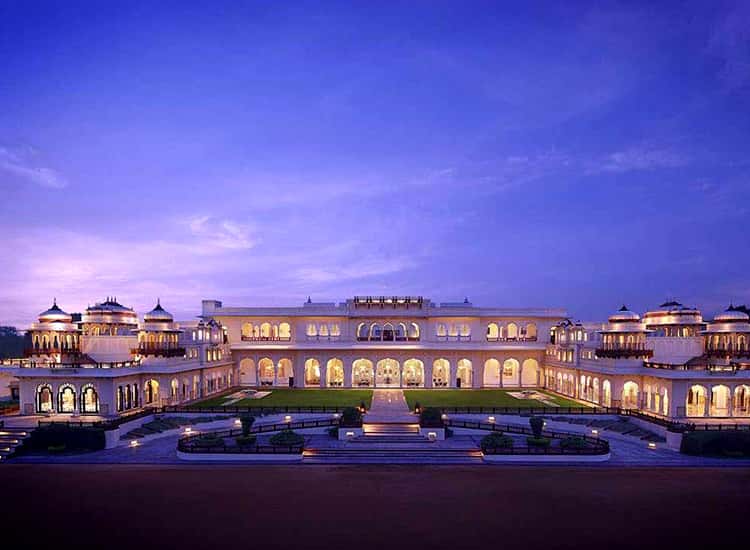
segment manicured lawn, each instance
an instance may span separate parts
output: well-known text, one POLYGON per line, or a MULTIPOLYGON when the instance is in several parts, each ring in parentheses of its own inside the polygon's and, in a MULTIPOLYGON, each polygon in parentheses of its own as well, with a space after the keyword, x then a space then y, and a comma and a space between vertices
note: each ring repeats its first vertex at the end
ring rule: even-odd
MULTIPOLYGON (((300 406, 304 407, 309 406, 358 406, 363 400, 369 409, 372 398, 372 390, 358 389, 302 389, 275 388, 267 390, 262 388, 262 391, 271 391, 270 395, 257 399, 248 398, 231 404, 231 406, 245 407, 300 406)), ((222 406, 227 400, 227 396, 219 398, 211 398, 207 400, 193 405, 197 407, 204 406, 222 406)))
MULTIPOLYGON (((481 406, 538 408, 547 406, 536 399, 518 399, 510 395, 508 391, 519 391, 517 390, 485 389, 426 389, 424 390, 404 390, 404 394, 411 410, 418 401, 422 407, 450 407, 481 406)), ((545 392, 540 392, 548 396, 558 406, 569 407, 582 407, 579 403, 545 392)))

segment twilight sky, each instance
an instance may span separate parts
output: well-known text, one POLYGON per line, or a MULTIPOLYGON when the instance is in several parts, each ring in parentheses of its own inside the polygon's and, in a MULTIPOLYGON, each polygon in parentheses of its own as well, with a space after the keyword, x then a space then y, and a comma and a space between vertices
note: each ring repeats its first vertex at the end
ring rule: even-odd
POLYGON ((623 303, 640 312, 670 297, 702 307, 705 314, 750 300, 748 209, 750 198, 750 3, 746 2, 553 2, 364 2, 100 2, 3 0, 0 9, 0 322, 25 326, 56 297, 65 310, 78 311, 110 294, 144 313, 158 298, 180 319, 199 314, 201 298, 222 299, 226 305, 299 305, 310 295, 315 300, 342 300, 355 294, 411 294, 448 302, 468 298, 478 306, 564 306, 575 319, 600 320, 623 303))

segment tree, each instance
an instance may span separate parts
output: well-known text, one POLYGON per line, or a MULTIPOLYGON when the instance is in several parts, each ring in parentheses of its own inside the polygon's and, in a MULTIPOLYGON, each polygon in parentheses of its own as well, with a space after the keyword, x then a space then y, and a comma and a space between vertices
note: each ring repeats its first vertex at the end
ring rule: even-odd
POLYGON ((11 358, 17 358, 23 356, 25 340, 15 327, 11 326, 0 326, 0 359, 11 358))

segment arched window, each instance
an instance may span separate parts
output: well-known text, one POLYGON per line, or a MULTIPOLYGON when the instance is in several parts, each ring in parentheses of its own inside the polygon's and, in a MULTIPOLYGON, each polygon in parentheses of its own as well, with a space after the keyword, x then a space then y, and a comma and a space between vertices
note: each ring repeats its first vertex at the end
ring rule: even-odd
POLYGON ((280 339, 285 340, 289 340, 291 337, 291 329, 290 324, 286 322, 281 322, 278 327, 278 335, 280 339))
POLYGON ((365 359, 356 359, 352 365, 352 385, 356 387, 372 387, 374 380, 374 370, 372 361, 365 359))
POLYGON ((459 336, 463 339, 467 339, 470 337, 471 333, 470 329, 470 325, 466 323, 463 323, 459 325, 459 336))
POLYGON ((273 362, 270 358, 262 358, 258 364, 260 380, 260 385, 271 385, 274 383, 275 375, 275 366, 273 362))
POLYGON ((311 338, 315 338, 318 334, 317 329, 317 325, 311 322, 307 324, 306 333, 306 335, 311 338))
POLYGON ((492 341, 497 340, 499 337, 498 325, 494 322, 488 324, 487 329, 487 340, 492 341))
POLYGON ((321 337, 328 338, 329 334, 329 330, 327 324, 323 323, 322 322, 319 328, 319 334, 321 337))
POLYGON ((242 337, 248 339, 253 338, 255 334, 254 330, 254 326, 253 323, 247 322, 242 325, 242 337))
POLYGON ((75 400, 76 396, 74 387, 68 383, 60 387, 58 395, 58 412, 63 413, 71 413, 75 412, 76 403, 75 400))
POLYGON ((468 359, 459 359, 457 363, 457 370, 456 374, 457 382, 457 386, 463 388, 471 388, 473 383, 473 373, 472 362, 468 359))
MULTIPOLYGON (((536 340, 537 338, 537 328, 536 324, 532 323, 528 323, 525 328, 526 338, 529 340, 536 340)), ((579 330, 579 334, 580 336, 580 332, 579 330)))
POLYGON ((409 332, 408 336, 410 340, 419 340, 420 338, 420 329, 418 324, 414 322, 411 322, 409 326, 409 332))
POLYGON ((391 323, 385 323, 383 327, 383 332, 382 341, 394 341, 395 337, 395 334, 393 326, 391 323))
POLYGON ((408 387, 419 387, 424 386, 424 366, 422 361, 417 359, 408 359, 403 363, 402 384, 408 387))
POLYGON ((79 411, 83 414, 99 414, 99 399, 95 387, 91 384, 86 384, 81 390, 79 411))
POLYGON ((327 386, 332 387, 342 387, 344 383, 344 371, 343 360, 336 358, 331 358, 327 363, 326 373, 327 381, 327 386))
POLYGON ((36 394, 36 409, 38 413, 49 413, 53 411, 53 395, 51 387, 46 384, 38 386, 36 394))
POLYGON ((401 341, 406 340, 407 336, 407 329, 405 324, 403 323, 399 323, 396 325, 395 332, 395 338, 397 341, 401 341))
POLYGON ((369 340, 382 340, 382 330, 379 324, 373 322, 370 326, 369 336, 369 340))
POLYGON ((260 337, 264 339, 270 339, 272 335, 272 328, 270 324, 271 323, 265 322, 261 324, 260 329, 260 337))
POLYGON ((516 324, 512 322, 507 325, 507 331, 506 335, 507 339, 512 340, 517 339, 518 337, 518 328, 516 324))
POLYGON ((305 386, 311 386, 316 387, 320 385, 320 364, 318 360, 314 358, 310 358, 305 361, 304 370, 304 382, 305 386))
POLYGON ((449 385, 450 377, 450 364, 448 360, 444 358, 440 358, 433 361, 432 380, 433 387, 446 387, 449 385))
POLYGON ((369 336, 369 328, 366 323, 360 323, 357 328, 357 339, 360 340, 367 340, 369 336))

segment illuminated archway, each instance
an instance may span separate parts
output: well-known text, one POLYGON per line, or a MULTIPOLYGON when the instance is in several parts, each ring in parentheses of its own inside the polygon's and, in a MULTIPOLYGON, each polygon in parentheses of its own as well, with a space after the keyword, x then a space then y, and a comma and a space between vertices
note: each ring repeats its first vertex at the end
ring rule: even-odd
POLYGON ((318 360, 314 358, 310 358, 305 361, 304 368, 304 385, 307 387, 320 387, 320 364, 318 360))
POLYGON ((689 417, 703 417, 706 413, 707 391, 704 386, 695 384, 689 388, 686 398, 686 415, 689 417))
POLYGON ((710 416, 723 417, 729 416, 731 400, 731 393, 729 389, 726 385, 716 385, 711 388, 710 416))
POLYGON ((49 413, 53 411, 53 396, 52 389, 48 384, 43 384, 38 386, 36 392, 36 411, 39 413, 49 413))
POLYGON ((289 386, 290 378, 293 379, 292 361, 287 358, 283 358, 278 361, 277 367, 277 375, 276 384, 280 386, 289 386))
POLYGON ((500 368, 500 364, 498 360, 494 358, 490 358, 484 362, 483 384, 484 386, 495 387, 499 387, 501 378, 500 368))
POLYGON ((401 383, 401 374, 399 362, 396 359, 389 358, 378 361, 375 374, 375 383, 376 387, 400 387, 401 383))
POLYGON ((519 378, 518 378, 520 366, 519 361, 513 358, 509 358, 503 362, 502 375, 502 386, 518 386, 519 382, 519 378))
POLYGON ((403 371, 402 375, 403 379, 403 385, 407 387, 424 387, 424 366, 422 361, 417 359, 412 359, 405 360, 403 367, 403 371))
POLYGON ((257 379, 257 375, 255 363, 253 360, 253 359, 247 358, 240 360, 240 385, 249 385, 253 386, 258 383, 257 379))
POLYGON ((374 384, 374 370, 372 361, 365 359, 356 359, 352 365, 352 385, 355 387, 372 387, 374 384))
POLYGON ((521 386, 537 386, 539 383, 539 364, 534 358, 524 360, 522 365, 521 374, 521 386))
POLYGON ((273 362, 270 358, 263 358, 259 361, 258 365, 260 381, 260 385, 273 385, 275 377, 275 366, 273 362))
POLYGON ((473 385, 473 369, 472 362, 468 359, 464 358, 459 360, 457 363, 457 370, 456 375, 457 381, 457 385, 462 388, 471 388, 473 385))
POLYGON ((344 384, 344 369, 343 360, 336 358, 332 358, 327 363, 326 374, 327 382, 327 386, 332 387, 342 387, 344 384))
POLYGON ((433 360, 432 377, 432 383, 433 387, 445 387, 449 386, 450 376, 450 364, 448 360, 443 358, 433 360))
POLYGON ((639 388, 638 384, 632 381, 626 381, 623 387, 622 396, 622 408, 627 409, 637 409, 639 405, 639 388))

